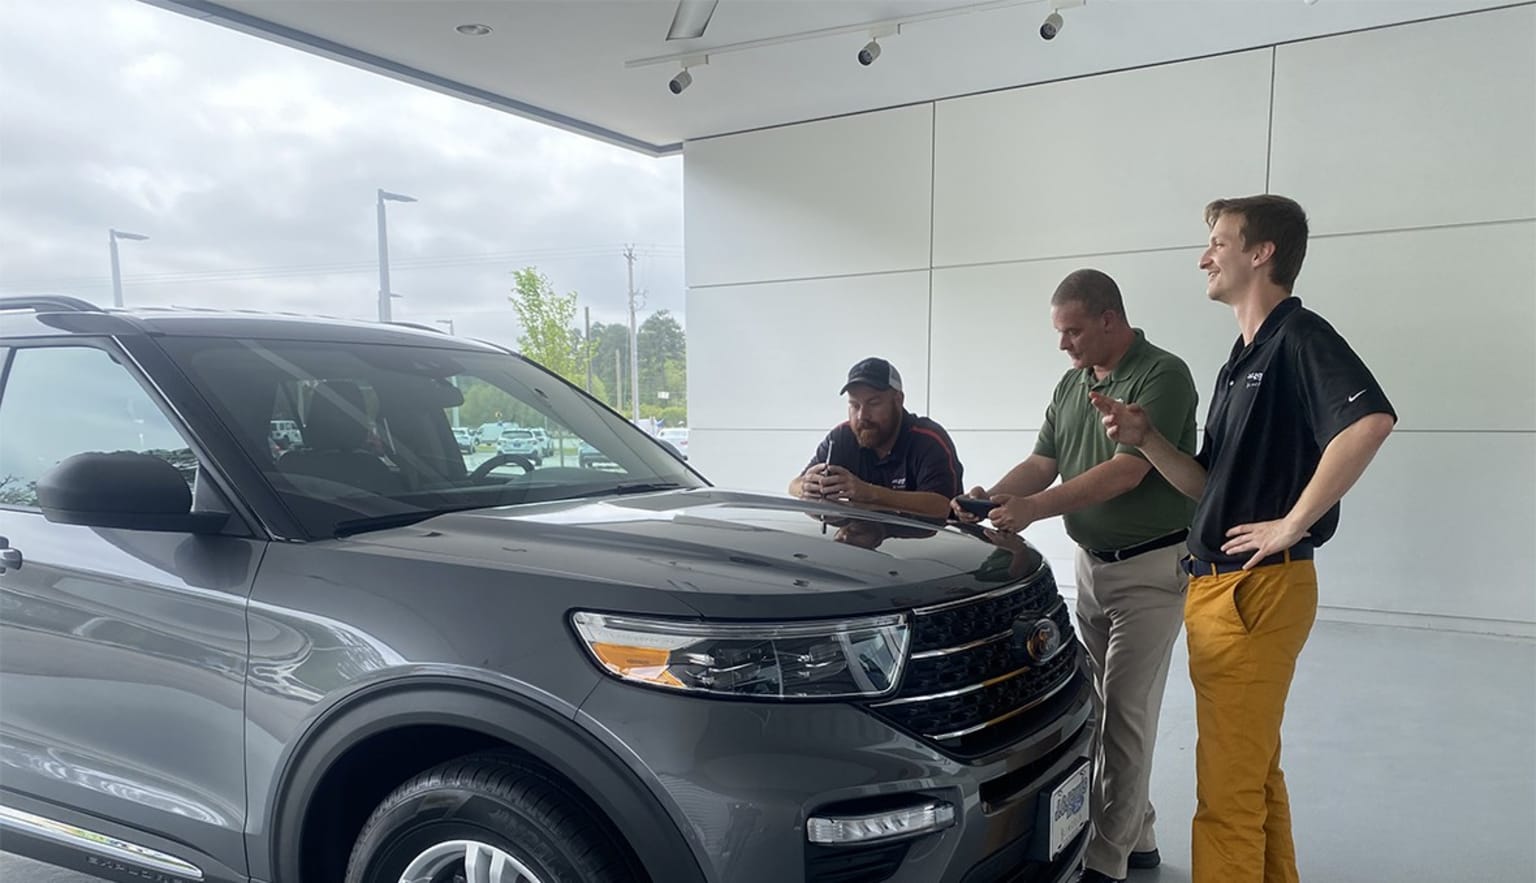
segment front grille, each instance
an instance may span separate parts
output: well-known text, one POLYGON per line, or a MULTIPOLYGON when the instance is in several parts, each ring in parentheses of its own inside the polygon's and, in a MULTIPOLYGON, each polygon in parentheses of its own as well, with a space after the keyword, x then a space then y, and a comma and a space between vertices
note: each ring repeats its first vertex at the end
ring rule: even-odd
POLYGON ((913 611, 911 655, 900 691, 893 697, 870 704, 873 712, 959 756, 978 756, 1026 733, 1027 712, 1047 704, 1071 680, 1078 667, 1079 655, 1070 616, 1047 565, 1023 583, 967 600, 913 611), (1011 630, 1014 620, 1023 617, 1026 621, 1049 616, 1060 630, 1065 649, 1043 664, 1035 663, 1011 630))

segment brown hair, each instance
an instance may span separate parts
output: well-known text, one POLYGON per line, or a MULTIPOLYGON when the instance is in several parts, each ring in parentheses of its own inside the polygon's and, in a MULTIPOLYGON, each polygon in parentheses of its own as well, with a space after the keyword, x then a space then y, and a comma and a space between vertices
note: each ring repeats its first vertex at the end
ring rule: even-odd
POLYGON ((1108 275, 1096 269, 1079 269, 1066 276, 1057 287, 1051 299, 1051 306, 1061 306, 1068 302, 1078 302, 1087 312, 1097 317, 1108 310, 1114 312, 1124 319, 1126 314, 1121 293, 1115 281, 1108 275))
POLYGON ((1238 215, 1241 219, 1242 246, 1245 251, 1258 243, 1269 242, 1274 245, 1270 274, 1271 281, 1290 293, 1304 261, 1307 247, 1308 223, 1305 212, 1296 201, 1277 195, 1265 194, 1247 197, 1215 200, 1206 206, 1204 216, 1208 227, 1213 227, 1222 215, 1238 215))

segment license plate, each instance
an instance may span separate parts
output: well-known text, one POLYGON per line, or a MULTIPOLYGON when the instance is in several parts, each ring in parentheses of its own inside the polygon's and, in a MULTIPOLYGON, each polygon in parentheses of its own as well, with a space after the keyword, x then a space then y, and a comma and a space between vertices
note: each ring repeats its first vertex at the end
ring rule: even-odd
POLYGON ((1089 797, 1090 769, 1086 763, 1075 770, 1051 792, 1049 803, 1049 858, 1053 861, 1086 826, 1089 820, 1089 797))

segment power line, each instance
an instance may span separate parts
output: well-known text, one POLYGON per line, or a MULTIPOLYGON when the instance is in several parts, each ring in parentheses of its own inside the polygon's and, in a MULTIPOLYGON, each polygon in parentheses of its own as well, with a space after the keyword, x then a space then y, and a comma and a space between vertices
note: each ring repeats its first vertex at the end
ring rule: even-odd
MULTIPOLYGON (((139 285, 256 280, 376 272, 376 261, 339 263, 274 265, 235 269, 135 275, 124 277, 124 281, 139 285)), ((576 259, 606 257, 622 252, 623 246, 587 246, 402 259, 391 264, 397 269, 442 269, 500 263, 549 262, 576 259)), ((76 277, 5 282, 0 290, 33 290, 49 288, 72 288, 105 286, 111 281, 104 277, 76 277)), ((635 254, 651 257, 681 257, 684 249, 677 245, 654 244, 635 247, 635 254)))

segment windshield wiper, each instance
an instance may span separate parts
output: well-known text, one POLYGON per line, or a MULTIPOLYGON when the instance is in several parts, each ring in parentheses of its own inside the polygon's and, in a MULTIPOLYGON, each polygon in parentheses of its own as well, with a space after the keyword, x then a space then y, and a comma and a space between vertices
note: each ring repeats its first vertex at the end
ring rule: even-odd
POLYGON ((605 496, 645 493, 669 490, 681 489, 685 487, 682 483, 667 481, 635 481, 633 482, 624 482, 594 490, 561 497, 557 499, 578 499, 605 496))
POLYGON ((346 520, 335 524, 334 533, 337 538, 364 532, 407 526, 441 515, 464 510, 471 507, 453 507, 455 508, 428 509, 346 520))

